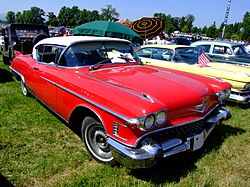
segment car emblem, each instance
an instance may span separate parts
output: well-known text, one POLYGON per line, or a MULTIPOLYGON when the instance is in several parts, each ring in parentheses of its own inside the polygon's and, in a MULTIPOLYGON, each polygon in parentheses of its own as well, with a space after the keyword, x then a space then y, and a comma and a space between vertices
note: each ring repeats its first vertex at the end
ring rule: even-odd
POLYGON ((190 110, 202 113, 204 113, 204 112, 206 108, 208 103, 207 102, 209 99, 209 97, 204 97, 201 99, 202 103, 198 105, 197 104, 194 108, 196 109, 190 109, 190 110))
POLYGON ((208 103, 203 103, 195 106, 195 110, 193 110, 201 113, 203 113, 205 111, 207 104, 208 103))

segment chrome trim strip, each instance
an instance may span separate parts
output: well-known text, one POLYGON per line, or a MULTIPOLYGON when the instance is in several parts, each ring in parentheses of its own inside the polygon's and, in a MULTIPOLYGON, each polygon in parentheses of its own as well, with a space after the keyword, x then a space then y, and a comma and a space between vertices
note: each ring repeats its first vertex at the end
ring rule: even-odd
POLYGON ((120 139, 124 141, 128 141, 128 140, 124 138, 119 135, 119 126, 126 128, 127 128, 127 126, 119 124, 120 123, 114 122, 113 125, 113 135, 120 139))
POLYGON ((81 99, 82 99, 87 102, 107 112, 118 117, 119 118, 131 124, 137 124, 139 123, 137 119, 133 118, 128 118, 124 116, 122 116, 122 115, 107 108, 95 102, 72 91, 52 81, 42 76, 41 77, 42 79, 59 88, 81 99))
POLYGON ((127 89, 122 88, 113 84, 111 84, 107 82, 101 80, 85 74, 79 72, 75 72, 78 74, 94 80, 102 83, 113 87, 117 89, 121 90, 125 92, 140 98, 148 101, 152 103, 154 103, 154 100, 149 95, 144 93, 138 94, 127 89))
POLYGON ((16 70, 10 66, 9 65, 10 70, 17 74, 18 75, 19 75, 23 82, 24 84, 25 82, 25 80, 23 75, 21 74, 16 70))

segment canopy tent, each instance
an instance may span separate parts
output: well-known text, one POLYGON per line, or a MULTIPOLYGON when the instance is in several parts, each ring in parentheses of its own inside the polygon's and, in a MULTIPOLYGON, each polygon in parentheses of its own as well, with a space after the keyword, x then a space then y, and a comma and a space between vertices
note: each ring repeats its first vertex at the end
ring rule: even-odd
POLYGON ((158 35, 164 31, 165 27, 165 25, 163 21, 157 18, 153 18, 143 17, 145 18, 141 18, 133 22, 131 28, 133 30, 138 34, 144 39, 150 39, 158 35))
POLYGON ((126 39, 131 41, 131 42, 143 44, 143 39, 134 31, 131 29, 120 23, 113 22, 107 21, 93 21, 81 25, 73 29, 72 30, 72 34, 77 35, 85 35, 98 36, 102 36, 118 38, 126 39))

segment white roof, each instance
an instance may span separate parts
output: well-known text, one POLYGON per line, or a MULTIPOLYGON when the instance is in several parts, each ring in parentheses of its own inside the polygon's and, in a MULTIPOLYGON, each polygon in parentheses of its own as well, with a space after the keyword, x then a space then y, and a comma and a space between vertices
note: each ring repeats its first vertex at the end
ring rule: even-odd
POLYGON ((34 49, 37 45, 44 44, 52 44, 57 45, 68 46, 72 44, 73 43, 81 41, 83 42, 94 41, 99 41, 97 40, 106 41, 123 41, 130 42, 127 40, 116 38, 105 37, 87 36, 63 36, 61 37, 53 37, 44 39, 38 42, 34 47, 34 49))

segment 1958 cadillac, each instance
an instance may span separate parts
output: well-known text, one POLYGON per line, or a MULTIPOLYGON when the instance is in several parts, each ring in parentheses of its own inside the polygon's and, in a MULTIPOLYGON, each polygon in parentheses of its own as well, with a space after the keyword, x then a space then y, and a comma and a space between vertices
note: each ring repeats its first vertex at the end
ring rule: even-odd
POLYGON ((222 79, 228 82, 232 85, 231 93, 228 99, 234 102, 245 104, 250 104, 250 70, 249 66, 241 66, 230 64, 214 62, 210 62, 206 67, 201 68, 198 62, 198 58, 202 51, 197 47, 186 46, 180 45, 164 45, 159 44, 157 45, 148 45, 142 46, 140 50, 137 51, 137 55, 140 57, 143 62, 149 65, 159 66, 182 71, 193 73, 205 76, 213 77, 217 77, 222 79))
POLYGON ((98 37, 68 36, 44 39, 36 44, 31 55, 23 55, 19 52, 15 53, 15 57, 11 65, 11 71, 21 83, 22 92, 25 96, 32 94, 64 120, 74 132, 80 136, 92 157, 99 162, 113 164, 118 162, 130 168, 144 168, 153 166, 159 159, 185 151, 194 151, 201 148, 204 142, 215 126, 230 118, 231 114, 221 103, 229 96, 231 87, 229 83, 219 80, 174 70, 145 65, 141 63, 133 49, 132 43, 126 40, 112 38, 98 37))

